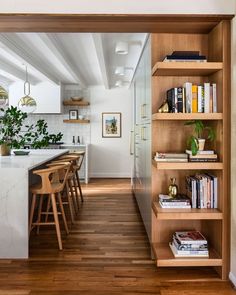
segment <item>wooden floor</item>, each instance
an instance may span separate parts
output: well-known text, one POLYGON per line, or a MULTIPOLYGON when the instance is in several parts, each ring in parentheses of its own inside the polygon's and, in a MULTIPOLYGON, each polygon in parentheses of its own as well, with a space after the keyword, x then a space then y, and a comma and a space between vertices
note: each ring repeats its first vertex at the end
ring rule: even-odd
POLYGON ((40 235, 32 234, 30 242, 30 260, 0 261, 0 295, 22 294, 79 295, 127 294, 194 295, 236 294, 229 282, 220 282, 213 270, 209 268, 192 269, 172 268, 157 268, 154 261, 150 260, 150 250, 148 242, 135 200, 131 193, 129 180, 113 180, 94 180, 88 185, 83 187, 85 194, 85 201, 80 210, 80 214, 69 236, 63 235, 63 243, 64 249, 61 253, 58 249, 54 230, 46 229, 40 230, 40 235))

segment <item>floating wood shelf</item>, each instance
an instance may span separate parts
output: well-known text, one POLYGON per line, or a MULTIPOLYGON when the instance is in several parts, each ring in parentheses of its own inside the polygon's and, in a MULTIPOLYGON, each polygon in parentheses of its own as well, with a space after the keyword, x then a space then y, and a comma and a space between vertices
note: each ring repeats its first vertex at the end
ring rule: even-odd
POLYGON ((155 215, 158 220, 219 220, 223 219, 223 214, 217 209, 167 209, 161 208, 161 207, 158 202, 153 202, 152 207, 153 211, 155 215))
POLYGON ((223 63, 221 62, 157 62, 154 66, 152 70, 152 75, 155 76, 207 76, 213 74, 218 71, 223 69, 223 63))
POLYGON ((63 120, 64 123, 78 123, 82 124, 86 123, 90 123, 90 120, 78 120, 72 119, 74 120, 63 120))
POLYGON ((152 162, 153 166, 159 170, 222 170, 223 168, 223 163, 219 162, 182 162, 184 163, 178 162, 156 162, 154 159, 152 162))
POLYGON ((223 118, 223 114, 221 113, 155 113, 152 115, 152 119, 153 121, 158 120, 184 120, 222 120, 223 118))
POLYGON ((89 102, 85 101, 76 101, 68 100, 64 100, 63 103, 64 106, 89 106, 90 104, 89 102))
POLYGON ((152 247, 157 260, 157 262, 156 260, 157 266, 166 267, 178 267, 187 266, 185 267, 191 266, 189 267, 196 266, 222 266, 222 260, 215 250, 213 249, 209 249, 209 258, 175 258, 168 244, 161 244, 155 243, 157 244, 152 244, 152 247))

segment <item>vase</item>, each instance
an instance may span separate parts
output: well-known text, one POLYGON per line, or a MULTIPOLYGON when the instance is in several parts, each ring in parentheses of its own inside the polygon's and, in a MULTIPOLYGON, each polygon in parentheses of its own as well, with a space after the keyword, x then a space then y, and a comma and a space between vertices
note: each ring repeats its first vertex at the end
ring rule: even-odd
POLYGON ((5 144, 1 144, 0 147, 0 156, 9 156, 10 154, 10 150, 11 150, 9 146, 8 145, 4 143, 5 144))
POLYGON ((205 139, 198 139, 199 151, 203 151, 204 149, 205 143, 205 139))

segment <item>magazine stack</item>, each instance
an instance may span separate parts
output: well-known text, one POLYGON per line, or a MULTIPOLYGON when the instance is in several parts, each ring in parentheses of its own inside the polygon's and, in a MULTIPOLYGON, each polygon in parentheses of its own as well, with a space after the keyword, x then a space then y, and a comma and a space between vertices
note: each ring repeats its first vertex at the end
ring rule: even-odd
POLYGON ((198 231, 178 231, 173 234, 173 239, 171 243, 169 244, 174 256, 177 258, 178 257, 186 257, 207 258, 209 257, 208 245, 207 241, 203 235, 198 231))

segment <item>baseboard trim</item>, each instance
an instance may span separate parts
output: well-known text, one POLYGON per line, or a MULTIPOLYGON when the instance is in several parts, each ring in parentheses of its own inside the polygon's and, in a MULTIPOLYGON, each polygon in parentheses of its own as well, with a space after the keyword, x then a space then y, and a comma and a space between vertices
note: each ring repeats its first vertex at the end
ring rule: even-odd
POLYGON ((236 277, 231 271, 229 274, 229 278, 231 282, 232 282, 235 287, 236 287, 236 277))
POLYGON ((91 173, 89 176, 89 178, 131 178, 131 173, 91 173))

